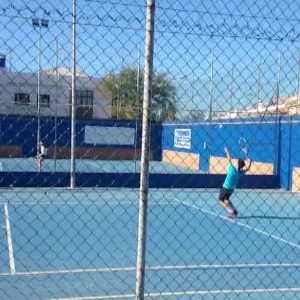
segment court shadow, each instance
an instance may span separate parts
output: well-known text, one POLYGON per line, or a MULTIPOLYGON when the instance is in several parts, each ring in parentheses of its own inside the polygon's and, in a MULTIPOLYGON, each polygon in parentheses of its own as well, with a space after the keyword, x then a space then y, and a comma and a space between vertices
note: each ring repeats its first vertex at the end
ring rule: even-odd
POLYGON ((289 216, 285 217, 276 216, 260 215, 253 215, 249 216, 242 216, 237 218, 240 219, 266 219, 283 220, 300 220, 300 216, 298 217, 287 217, 289 216))

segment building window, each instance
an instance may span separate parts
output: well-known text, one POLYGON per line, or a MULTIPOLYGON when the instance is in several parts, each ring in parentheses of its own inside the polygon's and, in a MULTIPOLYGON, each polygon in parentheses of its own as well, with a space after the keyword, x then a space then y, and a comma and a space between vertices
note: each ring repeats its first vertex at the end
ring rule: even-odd
POLYGON ((15 104, 22 105, 29 105, 30 103, 30 95, 26 93, 15 93, 15 104))
POLYGON ((89 90, 76 90, 76 104, 79 106, 92 107, 93 105, 93 91, 89 90))
POLYGON ((41 94, 40 97, 40 106, 43 107, 50 107, 50 95, 45 94, 41 94))

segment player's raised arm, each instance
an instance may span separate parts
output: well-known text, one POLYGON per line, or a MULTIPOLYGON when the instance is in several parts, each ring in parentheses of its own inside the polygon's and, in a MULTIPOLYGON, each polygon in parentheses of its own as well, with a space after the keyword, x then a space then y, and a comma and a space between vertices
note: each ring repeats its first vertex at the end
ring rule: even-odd
POLYGON ((229 151, 227 147, 225 147, 225 153, 229 164, 230 162, 231 164, 231 159, 229 151))

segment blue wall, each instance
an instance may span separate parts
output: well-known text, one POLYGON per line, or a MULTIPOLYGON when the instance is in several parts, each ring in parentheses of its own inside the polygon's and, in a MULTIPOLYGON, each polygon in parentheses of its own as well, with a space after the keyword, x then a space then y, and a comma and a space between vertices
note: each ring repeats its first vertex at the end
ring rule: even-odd
MULTIPOLYGON (((23 157, 31 157, 36 155, 37 118, 34 116, 14 116, 0 115, 0 145, 14 145, 21 146, 23 157)), ((98 145, 85 144, 84 139, 84 132, 85 126, 90 125, 110 127, 124 127, 137 128, 137 148, 141 148, 141 134, 142 130, 140 121, 136 125, 135 121, 103 120, 76 120, 76 147, 108 147, 111 145, 105 144, 98 145)), ((71 122, 69 118, 57 118, 57 146, 59 147, 71 145, 71 122)), ((41 130, 40 128, 41 139, 47 147, 54 145, 55 137, 55 118, 49 118, 41 117, 41 130)), ((154 155, 154 160, 161 160, 161 144, 162 124, 151 124, 151 145, 150 147, 154 155)), ((130 146, 126 145, 113 145, 113 148, 135 148, 135 145, 130 146)))
POLYGON ((272 163, 275 161, 276 151, 276 144, 275 127, 279 125, 273 122, 267 123, 262 126, 260 125, 258 120, 248 119, 241 122, 235 122, 232 120, 225 120, 222 122, 213 122, 210 124, 206 122, 180 124, 172 123, 164 124, 163 131, 163 149, 184 152, 188 152, 199 153, 201 158, 200 167, 203 171, 208 171, 208 162, 209 156, 224 156, 224 147, 227 146, 230 150, 233 157, 243 157, 244 155, 240 149, 238 144, 239 138, 243 136, 251 145, 251 150, 250 154, 252 159, 258 161, 272 163), (183 149, 174 147, 174 133, 176 128, 190 128, 192 131, 192 142, 191 149, 183 149))
MULTIPOLYGON (((282 188, 291 189, 292 181, 292 171, 294 167, 300 167, 300 116, 295 117, 282 117, 278 120, 271 118, 264 118, 263 122, 259 118, 232 120, 224 120, 220 122, 169 123, 151 125, 151 150, 153 151, 155 160, 161 160, 161 153, 162 149, 185 152, 199 153, 201 158, 200 163, 201 170, 208 171, 208 161, 210 156, 224 156, 224 145, 228 146, 233 157, 242 157, 243 155, 238 145, 238 141, 241 136, 245 137, 251 145, 250 150, 250 156, 255 161, 275 163, 278 177, 282 188), (191 149, 175 148, 174 143, 174 132, 176 128, 191 128, 191 149)), ((36 155, 36 143, 37 121, 36 117, 27 116, 8 116, 0 115, 0 145, 17 145, 22 147, 23 157, 31 157, 36 155)), ((76 147, 94 147, 84 143, 84 129, 86 125, 126 127, 136 128, 135 121, 97 120, 77 120, 76 127, 76 147)), ((70 132, 71 124, 69 118, 58 118, 57 123, 57 146, 70 146, 70 132)), ((45 118, 41 117, 41 138, 48 146, 54 144, 54 118, 45 118)), ((137 148, 141 148, 141 124, 137 123, 137 148)), ((111 145, 95 145, 95 147, 108 147, 111 145)), ((127 147, 119 144, 118 148, 127 147)))
POLYGON ((286 117, 281 119, 280 142, 281 140, 280 147, 280 185, 284 188, 291 189, 292 185, 292 172, 294 167, 300 167, 300 117, 286 117))
POLYGON ((300 167, 300 116, 296 117, 282 117, 278 119, 270 117, 262 119, 260 118, 235 119, 229 120, 215 121, 210 123, 205 121, 202 122, 184 123, 171 122, 163 124, 162 143, 163 150, 171 150, 181 152, 188 152, 200 154, 200 169, 204 171, 209 170, 208 161, 210 156, 224 156, 224 147, 227 146, 230 150, 231 156, 237 158, 245 156, 238 146, 238 141, 240 137, 244 137, 250 145, 250 156, 252 160, 262 162, 275 164, 275 174, 279 176, 281 188, 291 189, 292 180, 291 176, 293 167, 300 167), (191 129, 192 136, 190 149, 178 148, 174 146, 174 133, 176 128, 187 128, 191 129))

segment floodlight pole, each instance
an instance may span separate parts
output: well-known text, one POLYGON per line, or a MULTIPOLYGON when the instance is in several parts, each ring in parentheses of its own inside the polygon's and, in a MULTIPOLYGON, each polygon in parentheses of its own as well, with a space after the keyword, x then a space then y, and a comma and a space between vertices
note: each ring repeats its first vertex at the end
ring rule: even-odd
POLYGON ((232 65, 231 73, 230 88, 230 101, 229 106, 230 106, 229 110, 230 114, 230 120, 231 118, 231 113, 233 109, 233 89, 234 73, 234 68, 232 65))
POLYGON ((261 78, 261 58, 259 58, 259 61, 257 67, 257 84, 256 95, 256 99, 257 105, 259 104, 260 100, 260 94, 261 78))
POLYGON ((298 54, 297 57, 297 66, 298 64, 297 73, 297 84, 296 95, 297 99, 296 104, 296 114, 300 113, 299 112, 299 105, 300 107, 299 98, 300 82, 300 49, 297 54, 298 54))
POLYGON ((76 24, 77 20, 76 11, 76 0, 73 0, 72 8, 73 12, 72 29, 72 80, 71 89, 72 89, 71 93, 72 97, 71 102, 71 155, 70 182, 70 188, 75 188, 75 150, 76 144, 75 146, 76 128, 76 94, 75 96, 76 90, 76 24))
POLYGON ((139 98, 140 80, 140 50, 138 47, 138 66, 137 70, 136 87, 136 101, 134 109, 135 119, 135 150, 134 154, 135 170, 135 174, 137 171, 137 140, 138 136, 137 132, 138 128, 137 124, 138 112, 139 98))
POLYGON ((32 24, 34 28, 38 28, 39 29, 38 48, 38 63, 37 84, 37 147, 36 151, 38 156, 39 152, 39 147, 41 138, 40 135, 40 94, 41 68, 41 60, 42 52, 41 47, 42 31, 42 27, 44 28, 48 28, 49 21, 46 19, 33 18, 32 20, 32 24))
POLYGON ((210 86, 209 91, 210 95, 209 104, 209 121, 213 120, 212 119, 213 107, 213 87, 214 65, 214 53, 212 50, 211 54, 211 58, 210 75, 210 86))
POLYGON ((280 93, 281 73, 281 53, 279 53, 278 62, 277 78, 276 89, 276 105, 275 122, 274 120, 275 128, 275 133, 274 137, 275 137, 274 147, 275 157, 275 161, 274 163, 275 167, 273 171, 274 175, 278 175, 280 170, 279 150, 279 144, 280 146, 279 138, 280 140, 279 128, 280 124, 279 117, 279 103, 280 93))
POLYGON ((41 64, 41 28, 39 25, 39 39, 38 46, 39 50, 38 59, 38 76, 37 95, 37 113, 38 117, 37 122, 37 156, 39 153, 39 146, 41 138, 40 137, 40 82, 41 64))
POLYGON ((54 151, 53 155, 54 163, 54 172, 56 172, 57 160, 57 114, 58 96, 58 92, 59 76, 58 63, 59 65, 58 59, 59 61, 58 44, 58 38, 56 38, 56 80, 55 99, 55 110, 54 129, 54 151))

